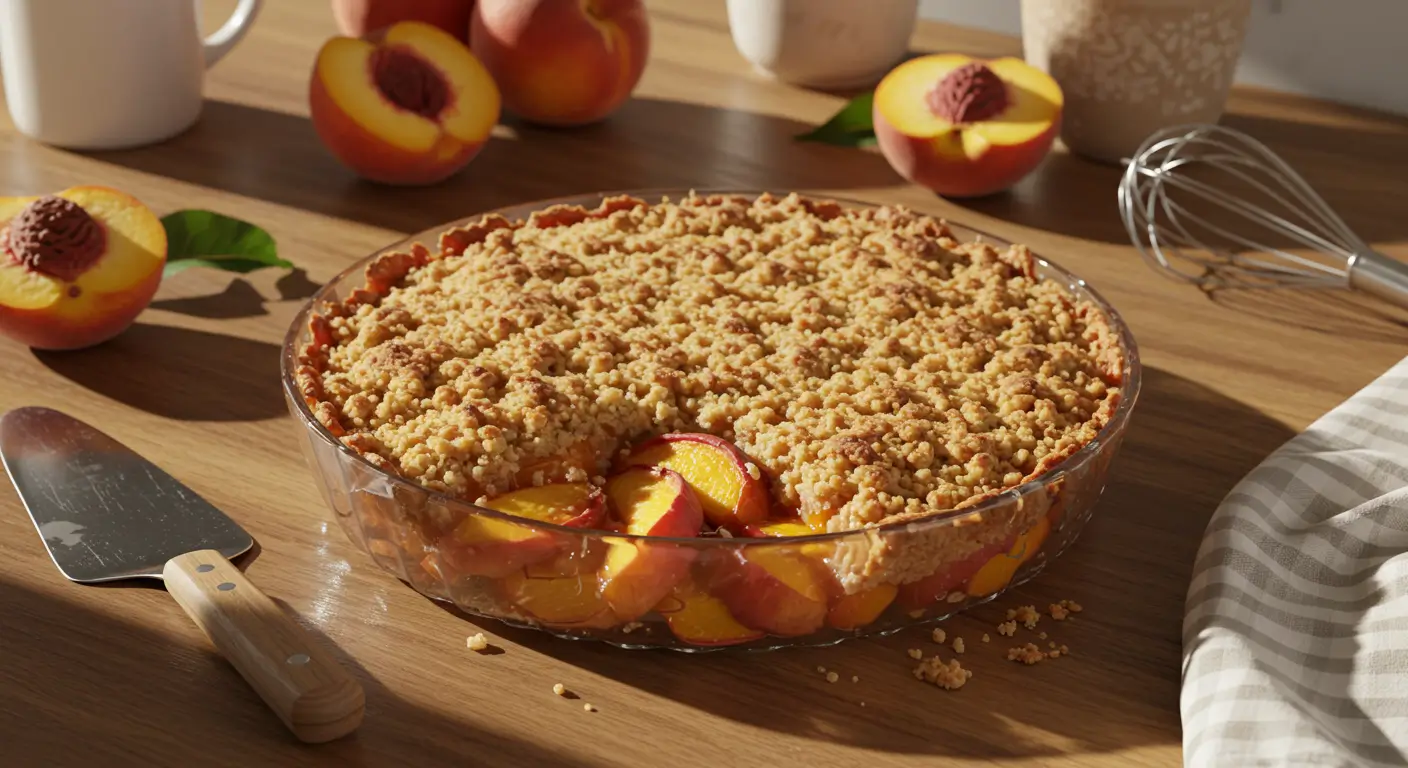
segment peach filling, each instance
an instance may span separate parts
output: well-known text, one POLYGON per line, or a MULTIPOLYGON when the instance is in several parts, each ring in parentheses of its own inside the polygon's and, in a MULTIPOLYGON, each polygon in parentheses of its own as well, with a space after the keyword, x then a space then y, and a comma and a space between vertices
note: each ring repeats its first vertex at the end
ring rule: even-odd
MULTIPOLYGON (((788 545, 782 541, 815 532, 796 517, 756 517, 750 509, 744 524, 737 513, 750 485, 762 482, 745 468, 750 462, 728 442, 709 435, 673 434, 651 440, 629 453, 626 466, 608 477, 604 494, 587 483, 558 483, 529 487, 490 499, 483 505, 524 519, 524 523, 482 516, 465 518, 441 543, 442 565, 426 564, 429 571, 443 574, 446 563, 454 573, 498 578, 498 595, 513 608, 548 625, 565 628, 609 628, 654 613, 660 615, 678 640, 695 645, 730 645, 759 639, 766 634, 798 637, 826 626, 847 631, 860 629, 878 620, 894 604, 907 611, 946 601, 954 590, 981 597, 1006 587, 1020 566, 1037 554, 1051 528, 1047 517, 1004 543, 982 546, 961 560, 944 564, 925 579, 901 586, 883 583, 846 595, 827 566, 835 545, 827 540, 788 545), (614 538, 609 533, 684 539, 706 532, 705 524, 734 525, 738 536, 779 539, 775 545, 702 551, 683 542, 614 538), (553 533, 531 525, 535 521, 602 530, 604 538, 553 533)), ((578 444, 562 459, 534 464, 573 465, 592 462, 578 444)))

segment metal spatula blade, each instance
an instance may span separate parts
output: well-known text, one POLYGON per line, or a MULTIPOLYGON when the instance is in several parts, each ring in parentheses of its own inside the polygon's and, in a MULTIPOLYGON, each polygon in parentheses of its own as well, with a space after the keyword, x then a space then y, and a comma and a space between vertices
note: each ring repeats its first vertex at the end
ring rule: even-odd
POLYGON ((325 742, 356 730, 364 715, 363 689, 314 638, 228 561, 254 545, 249 534, 199 495, 115 439, 78 420, 51 409, 26 406, 0 416, 0 458, 57 568, 70 580, 88 583, 135 577, 161 578, 172 597, 298 738, 307 742, 325 742))
POLYGON ((55 564, 63 575, 76 582, 93 583, 133 577, 161 577, 166 562, 175 556, 199 550, 213 550, 230 559, 250 550, 254 540, 238 524, 182 483, 113 438, 52 408, 29 407, 13 410, 0 417, 0 457, 55 564))

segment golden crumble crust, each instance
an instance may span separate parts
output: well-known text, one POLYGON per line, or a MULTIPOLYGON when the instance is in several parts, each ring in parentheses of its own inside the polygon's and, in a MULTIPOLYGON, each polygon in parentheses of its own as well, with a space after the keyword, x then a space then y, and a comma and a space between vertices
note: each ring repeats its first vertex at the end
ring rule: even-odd
MULTIPOLYGON (((556 205, 517 222, 493 214, 441 234, 435 252, 421 245, 377 258, 366 268, 366 285, 341 302, 319 306, 295 373, 299 390, 315 416, 333 435, 380 467, 434 490, 472 500, 555 479, 583 481, 604 475, 618 450, 664 431, 703 431, 731 440, 760 466, 777 505, 827 519, 828 530, 847 530, 918 518, 975 503, 1042 473, 1090 441, 1109 419, 1119 400, 1123 359, 1118 339, 1101 312, 1055 283, 1036 279, 1034 258, 1025 247, 958 242, 942 221, 901 207, 850 209, 828 201, 768 195, 695 195, 652 203, 628 196, 608 199, 595 209, 556 205)), ((1025 518, 1044 514, 1048 500, 1028 500, 1025 518)))

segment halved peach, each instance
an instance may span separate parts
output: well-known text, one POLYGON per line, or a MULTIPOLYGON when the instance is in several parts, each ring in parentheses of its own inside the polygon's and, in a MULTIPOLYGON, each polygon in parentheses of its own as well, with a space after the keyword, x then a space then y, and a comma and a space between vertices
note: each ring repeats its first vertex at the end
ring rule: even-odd
POLYGON ((68 188, 53 195, 0 198, 0 320, 0 332, 34 348, 50 350, 76 349, 104 342, 125 330, 149 304, 161 281, 167 253, 167 237, 160 218, 133 196, 108 187, 88 185, 68 188))
POLYGON ((522 519, 509 521, 478 514, 470 514, 439 542, 440 552, 447 564, 459 574, 498 577, 517 571, 527 565, 552 558, 569 543, 561 533, 545 529, 535 523, 549 523, 571 527, 590 528, 601 522, 605 509, 603 496, 599 490, 586 483, 560 483, 516 490, 487 500, 482 506, 522 519))
POLYGON ((949 594, 960 590, 991 558, 1006 551, 1010 545, 1005 543, 995 543, 981 547, 962 559, 941 565, 933 574, 917 581, 900 585, 897 597, 898 604, 907 610, 921 609, 946 599, 949 594))
POLYGON ((420 21, 401 21, 385 29, 376 40, 336 36, 326 42, 318 53, 310 84, 310 116, 315 130, 328 149, 343 163, 366 179, 389 184, 428 184, 438 182, 459 171, 479 153, 500 116, 500 96, 493 78, 464 44, 437 27, 420 21))
POLYGON ((650 440, 637 447, 627 459, 627 464, 641 466, 660 466, 679 472, 698 496, 706 518, 712 525, 738 531, 744 526, 763 523, 769 512, 769 497, 766 484, 757 465, 731 443, 714 435, 699 433, 671 433, 650 440))
MULTIPOLYGON (((631 621, 648 612, 688 575, 690 565, 696 555, 696 549, 674 543, 643 540, 607 540, 608 548, 602 568, 603 596, 621 621, 631 621)), ((625 532, 634 535, 678 538, 697 536, 703 523, 703 514, 698 500, 679 473, 660 467, 639 467, 626 470, 607 479, 607 496, 613 510, 624 524, 625 532)))
POLYGON ((648 56, 650 35, 648 14, 641 0, 479 0, 471 16, 470 43, 500 86, 507 109, 525 120, 550 125, 574 125, 598 121, 617 109, 630 95, 643 72, 648 56))
POLYGON ((549 626, 568 628, 608 628, 619 622, 601 595, 601 584, 595 574, 547 578, 533 578, 522 572, 516 572, 503 578, 498 584, 500 597, 516 609, 549 626))
POLYGON ((797 636, 813 632, 825 623, 827 612, 828 587, 813 559, 798 550, 781 545, 767 546, 758 545, 732 550, 713 561, 708 571, 710 592, 720 597, 731 613, 744 625, 780 636, 797 636))
POLYGON ((831 604, 827 616, 827 623, 834 628, 849 630, 861 628, 875 621, 896 598, 899 590, 895 584, 881 583, 873 587, 851 594, 842 596, 831 604))
POLYGON ((1019 567, 1036 556, 1050 531, 1051 523, 1046 515, 1036 521, 1030 529, 1016 539, 1007 551, 991 557, 971 578, 966 591, 970 596, 984 596, 992 594, 1006 587, 1012 580, 1019 567))
POLYGON ((885 76, 875 90, 871 117, 881 152, 901 176, 947 197, 971 197, 991 194, 1009 188, 1035 168, 1047 154, 1059 132, 1064 102, 1060 86, 1046 73, 1014 57, 981 60, 958 54, 932 54, 905 61, 885 76))
POLYGON ((700 590, 687 580, 679 585, 659 604, 655 607, 655 611, 664 617, 673 634, 680 640, 694 645, 709 646, 732 645, 761 638, 765 633, 743 625, 736 620, 722 601, 700 590))

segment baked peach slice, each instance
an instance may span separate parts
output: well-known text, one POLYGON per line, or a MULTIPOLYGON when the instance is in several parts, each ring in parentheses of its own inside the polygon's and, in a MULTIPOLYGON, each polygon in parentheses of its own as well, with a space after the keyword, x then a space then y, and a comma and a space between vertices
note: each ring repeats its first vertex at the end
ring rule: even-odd
POLYGON ((1006 587, 1012 580, 1020 566, 1034 558, 1040 550, 1051 530, 1051 523, 1049 517, 1043 516, 1036 521, 1030 529, 1016 539, 1007 551, 991 557, 970 579, 967 588, 967 594, 977 597, 990 595, 1006 587))
MULTIPOLYGON (((601 569, 604 598, 621 621, 631 621, 647 613, 687 577, 697 550, 676 543, 641 540, 608 540, 608 548, 601 569)), ((703 514, 698 499, 683 478, 674 471, 659 467, 638 467, 625 470, 608 479, 606 493, 612 510, 624 524, 625 534, 678 538, 697 536, 703 524, 703 514)))
POLYGON ((470 514, 439 542, 440 551, 448 566, 459 574, 493 577, 505 576, 531 564, 552 558, 570 543, 568 535, 541 527, 538 522, 578 528, 592 528, 602 520, 605 510, 604 498, 599 490, 586 483, 559 483, 517 490, 488 499, 482 506, 523 520, 522 522, 505 520, 480 514, 470 514))
POLYGON ((530 616, 547 626, 562 628, 587 628, 604 629, 616 625, 618 620, 602 596, 602 585, 595 574, 542 578, 532 577, 523 572, 516 572, 498 581, 500 598, 517 610, 530 616))
POLYGON ((878 84, 874 94, 872 119, 879 147, 890 164, 902 177, 947 197, 973 197, 991 194, 1007 189, 1035 169, 1049 151, 1059 132, 1064 103, 1061 88, 1048 74, 1014 57, 980 60, 957 54, 933 54, 912 59, 896 67, 878 84))
POLYGON ((979 548, 967 556, 957 561, 943 564, 932 574, 920 580, 898 586, 897 603, 906 610, 922 609, 945 600, 949 594, 958 591, 994 557, 1006 551, 1010 545, 1006 543, 994 543, 979 548))
POLYGON ((463 43, 433 25, 418 21, 401 21, 378 33, 375 39, 338 36, 327 41, 319 51, 310 84, 310 118, 319 137, 335 157, 364 178, 387 184, 410 185, 437 183, 459 171, 481 151, 500 115, 500 94, 490 74, 463 43))
POLYGON ((709 590, 720 598, 737 620, 746 626, 780 636, 796 636, 808 634, 824 625, 828 609, 828 589, 825 579, 812 558, 797 549, 783 545, 754 545, 729 552, 710 569, 709 590))
POLYGON ((714 435, 699 433, 670 433, 649 440, 637 447, 626 460, 629 465, 665 467, 679 473, 698 496, 706 519, 712 525, 740 532, 744 526, 764 523, 769 513, 769 495, 759 467, 731 443, 714 435))
POLYGON ((75 186, 51 195, 0 198, 0 323, 0 332, 35 349, 60 350, 83 348, 106 341, 124 331, 149 304, 161 281, 167 253, 166 232, 159 218, 139 200, 121 191, 101 186, 75 186))
POLYGON ((726 605, 719 599, 700 590, 687 580, 677 587, 659 604, 655 607, 655 611, 663 616, 675 637, 691 645, 710 646, 734 645, 762 638, 764 633, 741 624, 729 611, 726 605))
POLYGON ((852 630, 864 627, 875 621, 896 599, 899 589, 895 584, 883 583, 856 593, 841 596, 832 602, 828 610, 827 625, 838 629, 852 630))
POLYGON ((642 0, 479 0, 471 14, 470 45, 500 85, 506 109, 527 121, 549 125, 577 125, 601 120, 625 103, 639 80, 648 59, 650 37, 649 20, 642 0))

